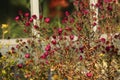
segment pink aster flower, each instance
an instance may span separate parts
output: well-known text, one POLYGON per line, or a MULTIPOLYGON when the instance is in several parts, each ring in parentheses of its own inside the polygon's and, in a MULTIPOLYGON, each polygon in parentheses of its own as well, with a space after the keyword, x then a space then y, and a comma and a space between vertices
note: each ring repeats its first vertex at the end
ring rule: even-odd
POLYGON ((25 25, 25 26, 29 27, 27 26, 30 26, 30 22, 26 22, 25 25))
POLYGON ((108 11, 112 11, 113 10, 112 6, 108 6, 107 9, 108 11))
POLYGON ((86 74, 87 77, 92 77, 94 75, 90 72, 89 72, 87 73, 86 74))
POLYGON ((73 40, 74 39, 74 35, 70 35, 70 40, 73 40))
POLYGON ((47 51, 43 54, 47 57, 49 53, 47 52, 49 51, 47 51))
POLYGON ((23 64, 21 63, 17 65, 19 67, 17 68, 22 68, 23 66, 23 64))
POLYGON ((36 25, 35 26, 34 24, 34 28, 37 29, 40 27, 36 25))
POLYGON ((50 21, 50 18, 46 18, 43 20, 47 23, 51 22, 50 21))
POLYGON ((65 13, 66 16, 69 16, 70 14, 67 10, 65 13))
POLYGON ((83 10, 83 14, 86 15, 89 13, 89 10, 83 10))
POLYGON ((82 60, 83 59, 82 55, 80 55, 79 60, 82 60))
POLYGON ((28 53, 26 53, 25 56, 25 58, 30 58, 30 54, 28 53))
POLYGON ((59 35, 60 34, 63 32, 62 28, 59 28, 58 31, 59 35))
POLYGON ((55 45, 56 44, 56 40, 52 40, 51 43, 55 45))
POLYGON ((30 14, 29 13, 25 13, 24 15, 25 17, 29 17, 30 14))
POLYGON ((40 14, 39 19, 42 19, 44 17, 41 15, 40 14))
POLYGON ((33 20, 34 19, 37 19, 37 16, 36 15, 32 15, 33 20))
POLYGON ((32 22, 33 22, 33 18, 30 18, 29 21, 32 22))
POLYGON ((51 49, 51 47, 49 43, 45 48, 45 51, 50 51, 51 49))
POLYGON ((41 59, 45 59, 47 57, 43 54, 44 55, 40 56, 41 59))
POLYGON ((105 38, 101 38, 100 41, 104 43, 105 43, 106 39, 105 38))
POLYGON ((15 19, 17 21, 21 18, 18 16, 16 16, 15 19))

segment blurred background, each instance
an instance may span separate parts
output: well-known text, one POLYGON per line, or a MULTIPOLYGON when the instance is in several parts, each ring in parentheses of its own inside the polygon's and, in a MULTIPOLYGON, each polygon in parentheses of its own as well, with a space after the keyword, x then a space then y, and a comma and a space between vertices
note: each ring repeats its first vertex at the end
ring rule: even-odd
MULTIPOLYGON (((23 34, 23 30, 22 28, 24 27, 22 27, 15 22, 15 18, 18 14, 18 13, 20 10, 24 12, 22 13, 30 12, 30 0, 2 0, 4 1, 0 2, 0 39, 4 36, 2 35, 3 31, 1 27, 2 27, 2 24, 7 24, 8 26, 7 28, 8 32, 6 32, 5 36, 3 37, 7 39, 8 38, 23 38, 28 37, 24 32, 23 34)), ((40 10, 38 11, 40 11, 40 15, 43 15, 45 17, 55 18, 56 15, 60 16, 58 17, 60 18, 64 17, 64 15, 65 11, 69 11, 71 14, 74 10, 73 4, 73 0, 39 0, 40 7, 39 5, 40 10)), ((88 2, 89 5, 89 0, 81 0, 84 1, 88 2)), ((120 0, 117 1, 120 3, 120 0)))
MULTIPOLYGON (((7 34, 6 32, 5 38, 11 37, 12 38, 26 37, 27 36, 23 34, 22 31, 21 27, 16 23, 14 19, 16 15, 17 16, 18 15, 18 11, 21 10, 28 12, 29 12, 30 7, 29 0, 15 0, 17 1, 13 0, 2 0, 4 1, 0 2, 0 26, 1 28, 2 24, 7 24, 8 26, 8 30, 9 30, 7 34)), ((0 38, 2 38, 2 30, 0 27, 0 38)))
MULTIPOLYGON (((24 12, 22 13, 29 12, 30 12, 30 0, 2 0, 4 1, 0 2, 0 40, 2 37, 2 28, 1 30, 2 24, 7 24, 8 26, 7 30, 9 30, 6 34, 4 38, 23 38, 27 37, 23 32, 23 31, 22 27, 18 25, 15 21, 15 17, 18 15, 18 11, 22 10, 24 12)), ((39 0, 40 4, 39 2, 40 6, 39 5, 40 9, 40 12, 41 16, 43 13, 46 18, 47 16, 53 18, 56 13, 57 10, 55 9, 56 5, 58 5, 62 7, 59 13, 60 13, 60 17, 62 17, 65 10, 69 10, 71 12, 73 9, 72 0, 39 0)))

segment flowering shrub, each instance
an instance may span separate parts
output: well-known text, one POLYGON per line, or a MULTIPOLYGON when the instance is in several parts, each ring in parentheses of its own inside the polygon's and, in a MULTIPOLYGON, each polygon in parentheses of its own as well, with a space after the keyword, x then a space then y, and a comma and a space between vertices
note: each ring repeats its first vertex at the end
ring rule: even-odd
MULTIPOLYGON (((120 34, 115 31, 118 26, 119 26, 119 22, 118 17, 119 19, 118 8, 119 8, 117 4, 115 4, 115 1, 111 0, 105 0, 102 2, 99 0, 97 4, 90 4, 95 8, 89 9, 88 5, 84 1, 74 0, 73 4, 74 4, 76 10, 71 14, 67 11, 65 13, 66 17, 60 22, 56 22, 56 24, 52 24, 52 22, 50 18, 42 16, 38 19, 39 18, 35 15, 29 18, 29 13, 26 13, 22 15, 17 16, 15 19, 18 23, 24 27, 24 32, 30 36, 30 40, 24 41, 20 39, 17 40, 17 44, 15 48, 11 48, 11 55, 14 55, 15 60, 13 62, 13 66, 11 64, 12 64, 8 59, 9 66, 6 67, 1 70, 3 75, 2 79, 9 78, 13 79, 17 79, 17 78, 21 80, 25 79, 34 80, 46 80, 50 78, 54 80, 65 80, 63 79, 72 80, 100 80, 98 79, 107 80, 116 80, 120 73, 119 71, 120 65, 120 34), (98 18, 93 16, 97 14, 93 10, 97 8, 99 9, 99 13, 98 18), (13 67, 14 70, 15 71, 10 71, 12 70, 8 68, 7 67, 13 67), (94 27, 97 27, 96 31, 93 30, 94 27), (96 23, 96 20, 98 20, 98 23, 96 23)), ((4 59, 1 59, 1 64, 3 68, 5 64, 6 66, 7 61, 4 61, 4 59)))

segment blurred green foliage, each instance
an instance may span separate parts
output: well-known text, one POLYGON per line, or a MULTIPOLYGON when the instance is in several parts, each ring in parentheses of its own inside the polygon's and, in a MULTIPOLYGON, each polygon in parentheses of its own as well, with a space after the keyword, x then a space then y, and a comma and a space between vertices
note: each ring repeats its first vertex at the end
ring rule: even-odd
MULTIPOLYGON (((0 4, 0 27, 1 27, 2 24, 8 24, 9 26, 9 31, 5 36, 5 38, 9 38, 7 37, 14 38, 19 38, 23 37, 21 38, 28 37, 23 33, 23 29, 22 28, 24 27, 22 27, 16 23, 14 19, 16 19, 14 18, 18 15, 18 11, 21 10, 24 12, 30 12, 30 0, 3 0, 0 4)), ((48 13, 49 9, 48 11, 47 1, 50 1, 48 0, 39 0, 40 2, 40 14, 44 16, 45 17, 47 17, 48 13)), ((2 37, 2 29, 0 28, 0 40, 2 37)), ((69 10, 71 12, 73 9, 71 5, 69 8, 66 9, 69 10)), ((74 0, 68 0, 71 2, 74 0)))
MULTIPOLYGON (((27 12, 31 11, 29 10, 30 8, 30 3, 29 5, 30 1, 29 3, 30 0, 15 0, 17 1, 13 0, 4 0, 1 2, 0 3, 0 28, 3 23, 4 24, 8 24, 9 26, 9 31, 7 35, 6 34, 5 38, 9 37, 14 38, 25 37, 27 36, 23 33, 22 28, 23 27, 21 27, 16 23, 14 19, 16 15, 17 16, 18 15, 18 11, 21 10, 27 12)), ((0 38, 2 38, 2 32, 1 27, 0 29, 0 38)))

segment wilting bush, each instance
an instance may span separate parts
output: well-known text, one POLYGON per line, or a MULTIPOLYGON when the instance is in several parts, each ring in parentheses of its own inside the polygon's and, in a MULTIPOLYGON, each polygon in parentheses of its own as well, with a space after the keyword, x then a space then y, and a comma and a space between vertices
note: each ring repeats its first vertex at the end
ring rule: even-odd
MULTIPOLYGON (((11 70, 6 70, 13 74, 18 73, 17 78, 21 79, 46 80, 49 78, 51 78, 55 80, 65 80, 63 79, 72 80, 79 80, 77 79, 86 80, 88 79, 93 80, 100 80, 98 79, 106 80, 110 80, 117 79, 120 73, 119 71, 120 65, 120 47, 120 34, 115 31, 117 27, 118 29, 119 24, 118 21, 119 15, 118 11, 119 7, 115 2, 116 1, 108 0, 100 1, 99 0, 97 4, 90 4, 95 8, 89 8, 87 3, 78 0, 74 0, 75 10, 71 15, 67 10, 65 13, 66 17, 60 22, 56 21, 56 23, 52 25, 51 19, 47 17, 42 16, 38 19, 39 18, 35 15, 29 18, 29 13, 27 13, 20 15, 15 18, 18 23, 23 25, 25 34, 27 34, 31 37, 26 41, 24 41, 20 39, 17 40, 17 43, 16 48, 12 48, 11 50, 11 54, 13 54, 17 55, 15 59, 14 70, 13 72, 9 71, 11 70), (93 11, 98 7, 99 11, 98 17, 96 16, 96 12, 93 11), (96 30, 93 30, 94 27, 96 27, 96 30)), ((7 62, 2 60, 1 64, 3 65, 7 62)), ((7 73, 6 71, 6 75, 10 75, 7 73)), ((4 76, 1 78, 4 79, 4 76)), ((3 73, 5 73, 4 70, 3 73)))

